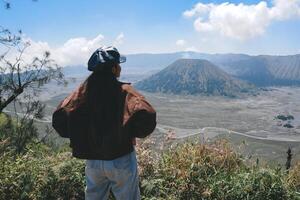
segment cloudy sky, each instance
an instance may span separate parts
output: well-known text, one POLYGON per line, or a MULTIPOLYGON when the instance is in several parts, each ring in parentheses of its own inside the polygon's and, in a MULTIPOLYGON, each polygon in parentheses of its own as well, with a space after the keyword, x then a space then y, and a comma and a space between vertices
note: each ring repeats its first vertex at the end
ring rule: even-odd
POLYGON ((254 55, 262 54, 283 55, 300 53, 300 0, 247 0, 243 1, 239 0, 224 1, 193 0, 112 0, 108 1, 100 0, 39 0, 35 3, 29 0, 16 1, 11 0, 11 9, 0 8, 0 25, 13 31, 22 29, 24 40, 30 41, 31 45, 27 50, 27 56, 35 55, 49 49, 59 64, 68 65, 85 64, 91 52, 101 45, 116 45, 124 54, 141 53, 155 53, 185 51, 197 51, 207 53, 244 53, 254 55))

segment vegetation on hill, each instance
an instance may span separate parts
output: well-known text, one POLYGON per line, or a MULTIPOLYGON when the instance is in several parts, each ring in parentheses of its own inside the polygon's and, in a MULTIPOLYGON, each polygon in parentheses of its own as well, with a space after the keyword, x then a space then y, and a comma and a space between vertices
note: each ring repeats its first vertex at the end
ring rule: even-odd
POLYGON ((280 168, 274 168, 251 163, 232 150, 229 143, 225 141, 217 141, 216 143, 203 145, 195 143, 186 143, 173 147, 163 154, 160 160, 154 166, 151 171, 146 173, 142 171, 142 193, 149 199, 153 198, 156 199, 254 199, 300 199, 296 192, 299 188, 299 162, 288 174, 280 168))
POLYGON ((287 121, 287 123, 283 124, 284 123, 280 123, 277 125, 281 125, 286 128, 294 128, 294 127, 291 123, 292 120, 294 120, 294 116, 292 115, 286 115, 286 116, 281 114, 279 115, 278 115, 274 118, 281 121, 282 122, 287 121))
MULTIPOLYGON (((231 199, 276 199, 280 200, 289 199, 300 199, 299 193, 300 191, 300 163, 294 164, 289 173, 279 167, 275 167, 262 166, 244 159, 241 155, 233 151, 229 143, 223 140, 218 141, 210 144, 201 144, 189 142, 185 142, 181 144, 168 143, 169 148, 160 154, 151 150, 151 139, 147 139, 138 142, 136 149, 139 163, 140 181, 142 199, 231 199)), ((56 149, 46 144, 40 143, 33 141, 27 144, 26 149, 23 153, 19 154, 10 149, 3 152, 0 158, 0 200, 15 199, 84 199, 84 190, 85 186, 84 171, 85 164, 83 160, 72 158, 69 147, 66 145, 56 149)), ((2 116, 0 122, 2 128, 5 123, 2 116)), ((0 148, 5 139, 1 137, 0 148)))
POLYGON ((283 115, 279 114, 281 115, 277 115, 275 118, 283 121, 292 120, 294 120, 294 116, 292 115, 285 115, 287 116, 283 115))

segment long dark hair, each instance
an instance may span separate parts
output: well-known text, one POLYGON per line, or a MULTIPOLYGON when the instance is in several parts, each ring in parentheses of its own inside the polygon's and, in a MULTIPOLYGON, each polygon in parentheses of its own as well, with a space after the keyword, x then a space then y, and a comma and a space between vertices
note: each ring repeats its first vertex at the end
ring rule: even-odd
POLYGON ((89 112, 90 120, 93 130, 89 131, 90 136, 90 140, 94 147, 101 147, 106 142, 105 139, 107 134, 116 134, 114 138, 118 139, 121 133, 119 129, 122 122, 122 118, 123 110, 122 112, 121 89, 121 85, 111 70, 113 66, 106 66, 105 70, 99 71, 95 71, 88 77, 87 82, 87 103, 89 112))

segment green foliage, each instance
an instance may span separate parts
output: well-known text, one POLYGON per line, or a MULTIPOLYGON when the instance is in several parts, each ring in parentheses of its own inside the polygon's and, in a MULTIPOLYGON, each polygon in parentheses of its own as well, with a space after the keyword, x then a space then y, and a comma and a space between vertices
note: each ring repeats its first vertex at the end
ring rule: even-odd
MULTIPOLYGON (((298 163, 291 169, 289 174, 279 168, 261 167, 255 164, 250 164, 244 160, 240 155, 233 151, 229 143, 222 141, 215 142, 217 143, 202 145, 188 142, 172 147, 168 150, 158 157, 148 147, 146 143, 140 143, 136 148, 138 154, 142 199, 152 200, 157 199, 200 199, 215 200, 219 199, 228 200, 236 199, 263 200, 268 199, 272 200, 299 199, 296 195, 296 191, 300 192, 300 164, 298 163)), ((84 161, 72 158, 70 153, 70 149, 65 147, 57 151, 43 144, 32 144, 27 146, 27 151, 23 154, 16 154, 12 151, 5 152, 0 158, 0 200, 13 199, 84 199, 84 190, 85 186, 84 171, 84 161)))
MULTIPOLYGON (((251 199, 255 200, 264 199, 280 200, 297 199, 295 189, 292 185, 296 186, 299 179, 290 179, 290 185, 287 181, 287 177, 284 171, 280 169, 264 168, 253 165, 246 164, 238 154, 232 151, 230 145, 226 142, 220 142, 210 145, 193 144, 189 143, 181 145, 171 149, 163 155, 161 160, 156 163, 154 172, 150 176, 142 178, 141 185, 141 190, 145 199, 157 198, 158 199, 222 199, 226 200, 237 199, 251 199)), ((294 177, 300 172, 298 167, 291 176, 294 177)))
POLYGON ((38 138, 38 133, 36 127, 35 128, 33 119, 22 119, 21 121, 13 120, 12 121, 11 117, 3 113, 0 116, 0 155, 4 152, 2 151, 9 149, 14 151, 18 154, 23 153, 26 151, 26 145, 34 141, 38 138))
POLYGON ((277 115, 276 118, 277 119, 284 121, 290 120, 294 120, 294 116, 290 115, 284 116, 286 115, 277 115))
POLYGON ((294 188, 295 190, 300 191, 300 162, 299 160, 289 172, 288 179, 287 177, 287 182, 290 188, 294 188))
POLYGON ((8 137, 11 132, 13 128, 13 126, 11 120, 6 114, 0 113, 0 155, 1 157, 2 153, 6 151, 10 144, 9 138, 8 137))
POLYGON ((22 155, 14 155, 10 152, 8 152, 1 157, 0 164, 0 178, 1 176, 0 185, 0 199, 54 199, 84 199, 84 163, 79 160, 71 158, 70 152, 60 152, 56 153, 52 152, 51 148, 41 144, 37 145, 28 146, 28 151, 22 155))
POLYGON ((290 199, 287 188, 285 187, 283 182, 281 173, 278 171, 259 169, 258 170, 244 171, 237 173, 230 174, 224 173, 219 174, 215 177, 210 180, 210 190, 211 192, 210 199, 251 199, 255 200, 264 199, 290 199))
POLYGON ((294 128, 294 126, 288 123, 286 124, 284 124, 283 127, 288 128, 294 128))

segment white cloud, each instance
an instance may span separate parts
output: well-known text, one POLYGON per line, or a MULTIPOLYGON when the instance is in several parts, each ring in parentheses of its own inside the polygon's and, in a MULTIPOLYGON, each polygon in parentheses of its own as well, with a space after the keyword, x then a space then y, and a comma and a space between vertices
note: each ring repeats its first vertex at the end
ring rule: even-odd
POLYGON ((186 43, 186 41, 182 39, 180 39, 176 41, 176 45, 179 46, 184 46, 186 43))
POLYGON ((123 44, 124 40, 124 34, 122 33, 120 33, 116 38, 114 42, 113 41, 113 45, 117 47, 122 44, 123 44))
MULTIPOLYGON (((56 48, 50 46, 47 42, 35 41, 29 38, 25 38, 24 41, 30 42, 30 46, 26 50, 22 58, 26 62, 30 62, 33 57, 42 56, 45 51, 49 51, 51 54, 51 58, 55 60, 56 63, 62 66, 86 64, 89 58, 93 51, 100 47, 104 45, 104 36, 100 34, 94 38, 90 39, 84 37, 72 38, 68 40, 61 46, 56 48)), ((12 52, 12 55, 16 55, 16 54, 12 52)))
POLYGON ((195 17, 194 28, 200 32, 216 32, 227 37, 242 40, 249 39, 264 34, 267 28, 273 21, 280 20, 286 20, 294 18, 300 18, 300 0, 273 0, 270 8, 264 0, 256 4, 248 5, 242 3, 236 4, 225 2, 226 3, 217 4, 209 3, 211 4, 198 3, 190 10, 185 11, 182 15, 188 18, 195 17))
POLYGON ((209 4, 208 4, 199 3, 195 5, 193 9, 185 11, 183 14, 185 17, 192 17, 198 14, 205 14, 209 12, 211 8, 213 8, 215 5, 211 3, 209 4))
POLYGON ((192 46, 190 47, 188 47, 184 50, 186 51, 199 52, 199 51, 196 47, 192 46))
POLYGON ((282 20, 290 19, 296 17, 300 17, 300 0, 274 0, 273 2, 274 5, 275 6, 270 9, 270 13, 271 17, 275 19, 282 20))

